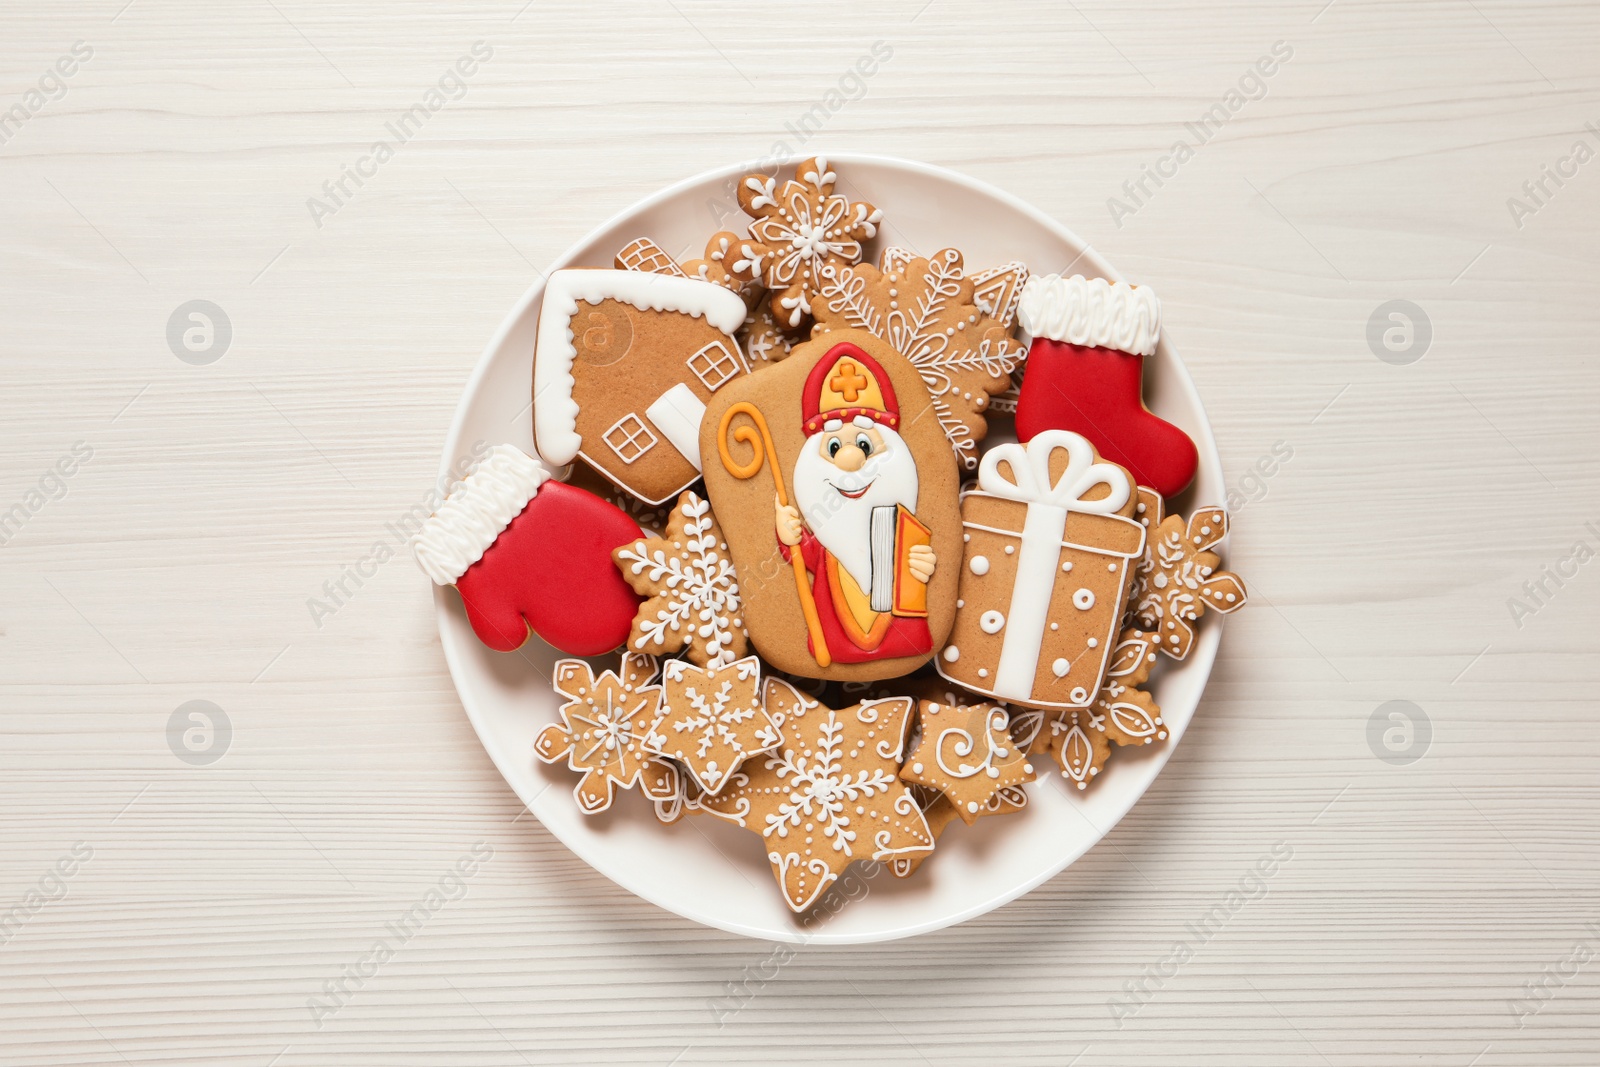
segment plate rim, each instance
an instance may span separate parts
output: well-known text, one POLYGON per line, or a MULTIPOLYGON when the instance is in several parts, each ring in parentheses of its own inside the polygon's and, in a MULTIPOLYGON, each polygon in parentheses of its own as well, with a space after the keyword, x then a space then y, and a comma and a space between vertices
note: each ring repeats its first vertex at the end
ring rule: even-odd
MULTIPOLYGON (((1074 231, 1029 202, 986 181, 943 166, 894 156, 870 153, 830 152, 795 155, 777 164, 764 160, 738 162, 711 168, 665 186, 613 213, 571 244, 533 281, 506 315, 478 357, 460 395, 445 438, 438 477, 453 478, 452 460, 463 436, 471 404, 501 347, 545 288, 549 274, 569 266, 583 248, 627 218, 647 211, 688 189, 747 173, 755 166, 779 171, 820 154, 831 162, 872 164, 962 186, 968 192, 998 201, 1030 219, 1072 247, 1082 250, 1069 266, 1086 263, 1102 277, 1121 282, 1123 277, 1074 231)), ((648 880, 640 876, 621 876, 600 867, 557 829, 540 819, 546 830, 595 872, 655 906, 697 924, 757 940, 778 943, 833 945, 872 944, 902 939, 955 926, 1007 905, 1063 872, 1107 837, 1154 785, 1183 737, 1210 681, 1226 616, 1218 616, 1201 631, 1186 663, 1200 671, 1194 707, 1163 749, 1150 761, 1149 780, 1102 825, 1093 823, 1094 835, 1059 861, 996 896, 940 917, 875 931, 832 933, 828 929, 781 931, 751 926, 710 913, 691 913, 648 892, 648 880)), ((462 679, 466 671, 446 633, 451 606, 446 586, 433 586, 436 628, 455 692, 479 740, 504 781, 529 814, 539 815, 510 770, 517 756, 504 752, 462 679)), ((1193 406, 1207 431, 1205 442, 1197 442, 1203 458, 1220 472, 1221 460, 1208 412, 1185 363, 1169 345, 1168 331, 1163 329, 1157 348, 1177 374, 1174 382, 1193 406)))

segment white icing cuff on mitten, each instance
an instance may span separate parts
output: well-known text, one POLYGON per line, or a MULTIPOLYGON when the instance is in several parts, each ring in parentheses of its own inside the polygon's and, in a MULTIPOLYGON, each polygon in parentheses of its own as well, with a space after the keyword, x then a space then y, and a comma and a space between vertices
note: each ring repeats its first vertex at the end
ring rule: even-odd
POLYGON ((1138 355, 1153 355, 1159 338, 1160 305, 1151 288, 1075 275, 1067 278, 1054 274, 1030 277, 1022 292, 1018 310, 1018 321, 1031 338, 1044 338, 1078 345, 1108 348, 1138 355))
POLYGON ((512 445, 502 444, 493 447, 456 492, 449 495, 412 543, 413 554, 422 570, 438 585, 451 585, 482 556, 534 496, 551 473, 543 464, 512 445))

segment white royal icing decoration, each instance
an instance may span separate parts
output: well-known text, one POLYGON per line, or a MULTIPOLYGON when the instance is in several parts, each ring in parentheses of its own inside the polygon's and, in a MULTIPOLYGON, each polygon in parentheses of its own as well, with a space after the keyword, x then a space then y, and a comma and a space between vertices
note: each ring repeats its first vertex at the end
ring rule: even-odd
POLYGON ((705 405, 685 383, 679 382, 666 391, 647 408, 645 414, 677 451, 690 461, 697 471, 702 469, 699 441, 699 428, 706 409, 705 405))
POLYGON ((1141 356, 1154 353, 1159 337, 1159 302, 1150 288, 1074 275, 1067 279, 1056 274, 1031 277, 1022 289, 1017 320, 1030 337, 1049 339, 1078 345, 1109 348, 1141 356))
POLYGON ((1005 616, 997 610, 988 610, 980 618, 980 627, 986 634, 996 634, 1005 626, 1005 616))
POLYGON ((1023 701, 1030 698, 1039 661, 1067 517, 1071 511, 1113 516, 1131 498, 1134 489, 1126 473, 1116 465, 1095 461, 1093 445, 1082 436, 1065 430, 1051 430, 1037 435, 1025 446, 1013 443, 995 446, 984 457, 979 470, 979 488, 987 493, 1027 505, 1008 617, 1009 624, 997 669, 993 690, 1000 697, 1023 701), (1057 448, 1067 452, 1068 463, 1058 478, 1051 480, 1050 461, 1057 448), (1111 490, 1100 499, 1086 500, 1084 495, 1100 485, 1111 490), (1009 478, 1001 473, 1002 465, 1011 473, 1009 478))
POLYGON ((597 269, 562 269, 551 274, 545 286, 536 342, 533 380, 535 441, 539 454, 548 463, 558 466, 569 464, 582 448, 582 436, 577 432, 578 406, 572 395, 575 383, 571 370, 577 353, 570 324, 580 301, 595 304, 611 298, 646 311, 670 311, 700 317, 732 339, 743 324, 747 311, 742 297, 725 287, 700 280, 655 273, 597 269))
POLYGON ((944 661, 953 663, 957 661, 960 654, 958 646, 951 645, 946 647, 943 653, 944 661))
POLYGON ((990 566, 988 559, 982 555, 977 555, 971 559, 969 566, 973 574, 980 576, 987 574, 989 570, 990 566))
POLYGON ((1063 677, 1070 671, 1070 662, 1064 658, 1056 658, 1052 664, 1052 673, 1057 677, 1063 677))
POLYGON ((1074 606, 1080 610, 1090 610, 1094 605, 1095 601, 1095 597, 1093 592, 1087 588, 1079 588, 1073 595, 1073 600, 1074 606))
POLYGON ((505 444, 494 446, 461 485, 424 524, 421 533, 412 541, 412 551, 419 566, 437 585, 452 585, 490 546, 533 497, 551 473, 542 463, 513 446, 505 444))

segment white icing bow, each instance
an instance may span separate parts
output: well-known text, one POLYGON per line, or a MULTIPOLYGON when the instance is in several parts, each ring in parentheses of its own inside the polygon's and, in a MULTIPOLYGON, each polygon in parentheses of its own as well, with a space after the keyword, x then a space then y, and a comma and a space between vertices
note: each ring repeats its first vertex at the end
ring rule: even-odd
POLYGON ((1079 434, 1064 430, 1050 430, 1037 435, 1026 445, 1011 443, 995 446, 986 453, 980 465, 978 482, 981 489, 992 495, 1027 504, 1045 504, 1071 511, 1108 515, 1119 511, 1133 493, 1131 481, 1125 472, 1114 464, 1095 462, 1093 445, 1079 434), (1051 458, 1056 448, 1067 452, 1068 462, 1060 477, 1052 481, 1050 475, 1051 458), (1084 496, 1097 485, 1106 485, 1111 491, 1107 496, 1085 501, 1084 496), (1000 472, 1002 462, 1010 472, 1009 479, 1000 472))

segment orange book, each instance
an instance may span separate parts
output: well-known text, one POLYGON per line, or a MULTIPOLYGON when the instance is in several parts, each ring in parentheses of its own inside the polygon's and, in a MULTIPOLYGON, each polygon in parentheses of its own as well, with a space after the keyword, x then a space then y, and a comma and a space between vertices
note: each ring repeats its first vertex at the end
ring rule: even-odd
POLYGON ((931 531, 903 506, 898 506, 896 527, 894 600, 892 614, 903 617, 927 617, 927 585, 910 572, 908 565, 910 547, 931 544, 931 531))

